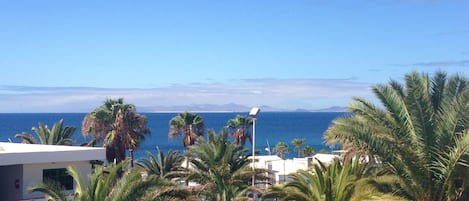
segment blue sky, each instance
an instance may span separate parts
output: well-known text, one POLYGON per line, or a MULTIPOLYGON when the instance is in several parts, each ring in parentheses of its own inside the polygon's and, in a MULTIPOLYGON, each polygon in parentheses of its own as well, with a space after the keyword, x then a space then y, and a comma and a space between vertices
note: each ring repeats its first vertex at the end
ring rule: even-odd
POLYGON ((431 73, 439 69, 451 73, 461 73, 467 76, 469 63, 469 2, 456 0, 442 1, 369 0, 341 1, 328 0, 290 1, 270 0, 202 1, 0 1, 0 112, 87 112, 97 107, 108 97, 123 97, 128 102, 143 107, 200 104, 219 104, 234 103, 250 106, 267 105, 278 108, 293 109, 299 108, 316 109, 334 106, 346 106, 354 95, 372 99, 370 86, 393 79, 400 80, 406 72, 415 71, 431 73))

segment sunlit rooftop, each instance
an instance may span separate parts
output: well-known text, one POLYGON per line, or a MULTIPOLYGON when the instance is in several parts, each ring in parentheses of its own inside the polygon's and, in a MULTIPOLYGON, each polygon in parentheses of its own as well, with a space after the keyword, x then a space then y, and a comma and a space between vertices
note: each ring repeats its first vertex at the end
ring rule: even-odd
POLYGON ((0 142, 0 165, 29 164, 36 163, 59 162, 77 161, 92 160, 103 160, 105 157, 105 149, 103 148, 90 147, 72 146, 50 145, 29 144, 13 143, 8 143, 0 142))

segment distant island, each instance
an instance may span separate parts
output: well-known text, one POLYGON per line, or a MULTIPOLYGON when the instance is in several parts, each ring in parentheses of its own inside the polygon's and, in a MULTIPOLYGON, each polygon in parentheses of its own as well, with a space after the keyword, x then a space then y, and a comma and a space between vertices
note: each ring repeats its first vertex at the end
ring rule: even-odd
POLYGON ((322 109, 315 110, 311 110, 311 112, 346 112, 347 108, 348 107, 335 106, 331 107, 322 109))
MULTIPOLYGON (((252 108, 247 106, 233 103, 229 103, 227 104, 223 104, 219 105, 215 104, 194 104, 188 105, 166 106, 153 106, 139 107, 140 112, 181 112, 185 111, 198 112, 247 112, 252 108)), ((304 109, 300 108, 293 110, 285 109, 281 108, 277 108, 265 105, 261 105, 263 106, 259 106, 263 112, 345 112, 347 108, 346 107, 334 106, 332 107, 313 110, 304 109)))

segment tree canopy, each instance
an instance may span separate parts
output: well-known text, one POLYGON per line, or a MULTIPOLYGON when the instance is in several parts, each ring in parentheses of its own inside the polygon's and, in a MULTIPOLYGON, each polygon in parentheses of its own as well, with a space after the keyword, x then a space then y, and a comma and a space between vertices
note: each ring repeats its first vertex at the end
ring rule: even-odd
POLYGON ((467 78, 457 75, 449 76, 443 72, 437 72, 431 77, 427 74, 420 74, 413 72, 406 75, 404 85, 392 79, 387 85, 377 85, 371 88, 382 105, 378 106, 362 98, 355 98, 348 108, 352 115, 336 119, 326 133, 325 138, 330 143, 338 142, 350 145, 356 149, 363 150, 369 154, 375 156, 387 166, 389 170, 400 179, 396 185, 397 193, 411 200, 434 201, 459 200, 469 189, 469 177, 463 176, 467 173, 469 146, 469 92, 467 78))
POLYGON ((168 135, 170 139, 178 136, 183 135, 183 144, 186 148, 189 146, 194 144, 198 137, 203 136, 205 128, 204 122, 203 118, 199 114, 195 113, 183 112, 172 118, 169 123, 170 127, 168 135))
POLYGON ((106 149, 106 157, 109 163, 115 161, 119 162, 124 160, 126 156, 126 149, 133 150, 138 148, 140 144, 150 132, 149 128, 147 126, 147 120, 145 116, 138 113, 135 106, 131 104, 125 104, 122 98, 116 99, 109 98, 99 107, 85 116, 82 125, 82 131, 84 136, 92 135, 93 139, 91 144, 103 142, 103 145, 106 149))

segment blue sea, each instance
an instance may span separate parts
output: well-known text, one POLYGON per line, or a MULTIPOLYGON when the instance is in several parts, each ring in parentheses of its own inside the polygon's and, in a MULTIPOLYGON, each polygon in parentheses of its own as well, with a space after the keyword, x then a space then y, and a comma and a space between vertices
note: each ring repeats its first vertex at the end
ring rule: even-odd
MULTIPOLYGON (((324 144, 323 134, 331 124, 335 118, 345 115, 345 113, 325 112, 264 112, 259 114, 256 124, 256 149, 263 154, 268 154, 265 148, 269 145, 271 149, 280 141, 287 142, 290 146, 290 152, 287 157, 292 157, 296 156, 293 147, 290 143, 293 138, 305 138, 305 144, 314 147, 316 151, 323 149, 332 149, 324 144)), ((27 132, 35 135, 30 128, 38 126, 38 122, 42 122, 51 128, 53 124, 63 118, 65 125, 78 127, 73 139, 79 144, 88 140, 81 135, 81 123, 86 113, 0 113, 0 142, 7 142, 10 140, 14 142, 20 142, 20 139, 14 138, 15 134, 23 132, 27 132)), ((182 138, 168 140, 169 120, 179 113, 141 113, 148 118, 148 126, 151 131, 151 135, 142 143, 140 148, 135 153, 135 158, 140 158, 145 156, 145 151, 150 151, 154 152, 157 145, 161 150, 166 151, 170 149, 183 151, 182 138)), ((225 126, 229 120, 235 117, 239 114, 248 115, 244 113, 199 113, 204 119, 206 130, 212 129, 218 132, 225 126)), ((248 141, 244 147, 250 150, 251 145, 248 141)))

